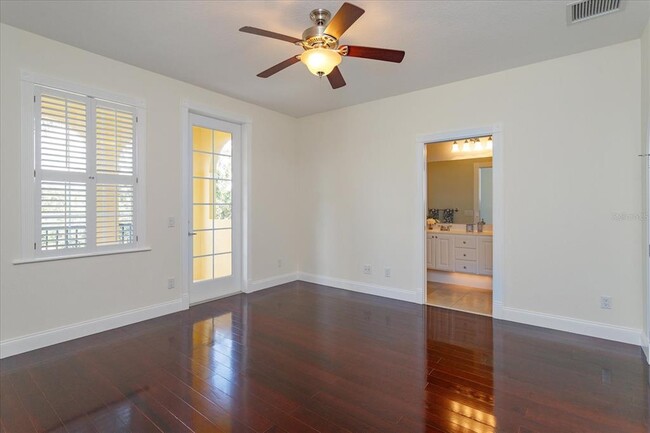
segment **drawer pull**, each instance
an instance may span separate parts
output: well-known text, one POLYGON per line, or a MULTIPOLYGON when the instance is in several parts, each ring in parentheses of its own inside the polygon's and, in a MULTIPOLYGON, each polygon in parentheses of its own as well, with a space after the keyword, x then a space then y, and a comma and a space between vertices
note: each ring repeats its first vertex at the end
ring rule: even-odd
POLYGON ((465 266, 463 266, 463 269, 467 269, 467 267, 465 266))
POLYGON ((466 257, 466 254, 463 254, 464 257, 466 257))

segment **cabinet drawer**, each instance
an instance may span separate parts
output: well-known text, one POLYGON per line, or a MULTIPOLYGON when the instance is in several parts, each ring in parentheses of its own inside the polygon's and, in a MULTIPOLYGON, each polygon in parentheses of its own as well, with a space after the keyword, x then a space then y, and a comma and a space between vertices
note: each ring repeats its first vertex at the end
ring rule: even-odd
POLYGON ((456 260, 455 263, 455 271, 457 272, 470 273, 476 274, 477 272, 477 262, 473 261, 460 260, 456 260))
POLYGON ((475 236, 470 236, 458 235, 460 236, 455 236, 455 240, 454 243, 455 247, 460 248, 467 248, 476 249, 477 245, 477 241, 475 236))
POLYGON ((475 274, 476 272, 476 262, 471 262, 467 260, 456 260, 456 264, 455 268, 456 272, 464 272, 467 274, 475 274))
POLYGON ((464 248, 455 248, 455 258, 459 260, 476 261, 477 259, 477 251, 476 249, 464 248))

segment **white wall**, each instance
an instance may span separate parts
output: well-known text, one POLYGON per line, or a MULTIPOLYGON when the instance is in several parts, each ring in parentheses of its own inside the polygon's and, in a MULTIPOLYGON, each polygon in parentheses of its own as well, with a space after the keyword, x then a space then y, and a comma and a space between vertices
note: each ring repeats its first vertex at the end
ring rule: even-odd
POLYGON ((419 203, 415 144, 417 135, 502 124, 504 135, 505 268, 504 281, 504 307, 541 313, 544 318, 559 316, 624 328, 639 336, 643 325, 641 258, 642 229, 640 221, 618 220, 618 214, 640 214, 642 171, 637 158, 640 136, 640 44, 638 40, 446 85, 324 113, 300 119, 298 142, 298 196, 300 272, 321 276, 385 293, 401 288, 416 293, 421 287, 421 264, 415 254, 423 230, 414 222, 419 203), (613 310, 600 310, 599 296, 613 296, 613 310), (373 275, 363 275, 362 264, 373 264, 373 275), (384 277, 383 267, 392 267, 391 278, 384 277))
POLYGON ((0 283, 0 338, 3 342, 26 335, 178 299, 181 295, 181 223, 171 229, 167 228, 167 218, 174 215, 180 223, 181 207, 180 151, 181 129, 181 102, 186 99, 221 112, 227 112, 252 119, 252 172, 250 226, 250 260, 249 277, 252 282, 297 271, 295 244, 295 143, 296 119, 31 34, 2 24, 0 28, 1 100, 1 142, 0 283), (19 196, 21 179, 20 166, 21 138, 20 72, 24 70, 104 90, 145 99, 147 111, 147 223, 149 252, 68 260, 35 264, 13 265, 13 260, 21 258, 20 229, 21 221, 19 196), (171 277, 177 278, 176 289, 168 290, 166 280, 171 277), (277 259, 283 259, 283 268, 278 268, 277 259))
MULTIPOLYGON (((648 249, 648 245, 650 245, 650 205, 649 200, 650 182, 650 175, 649 171, 650 163, 650 158, 643 158, 640 163, 642 166, 645 174, 642 197, 645 212, 644 237, 645 242, 642 246, 641 256, 643 257, 644 278, 645 286, 644 295, 645 315, 645 324, 644 328, 645 332, 646 355, 650 364, 650 283, 648 249)), ((649 21, 641 38, 642 87, 641 96, 642 101, 641 110, 641 139, 640 154, 646 154, 650 153, 650 21, 649 21)))

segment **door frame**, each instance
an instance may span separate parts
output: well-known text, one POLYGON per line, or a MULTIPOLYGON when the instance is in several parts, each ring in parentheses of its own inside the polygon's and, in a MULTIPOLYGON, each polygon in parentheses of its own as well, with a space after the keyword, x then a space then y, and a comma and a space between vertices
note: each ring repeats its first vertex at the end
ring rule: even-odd
POLYGON ((435 142, 459 140, 481 136, 491 135, 493 139, 493 155, 492 159, 493 177, 493 225, 494 229, 493 242, 493 318, 503 318, 503 303, 505 288, 504 280, 505 272, 504 258, 505 254, 505 234, 507 229, 504 222, 504 142, 502 125, 498 123, 493 125, 457 130, 436 132, 417 136, 415 149, 416 155, 417 190, 418 194, 416 216, 417 237, 415 257, 419 257, 420 271, 422 285, 420 298, 422 304, 426 304, 427 288, 426 243, 427 182, 427 163, 426 144, 435 142))
POLYGON ((250 168, 252 143, 252 121, 250 117, 224 111, 214 106, 183 99, 181 106, 181 144, 180 148, 181 174, 181 218, 178 227, 180 232, 181 260, 181 300, 183 308, 187 309, 190 305, 189 290, 191 286, 190 263, 191 258, 189 254, 190 242, 188 233, 192 231, 189 225, 189 213, 191 184, 190 179, 190 154, 191 144, 189 139, 190 125, 190 114, 195 114, 241 125, 241 228, 240 233, 241 249, 240 266, 241 292, 248 293, 250 262, 250 221, 249 217, 251 200, 250 193, 250 180, 251 172, 250 168))

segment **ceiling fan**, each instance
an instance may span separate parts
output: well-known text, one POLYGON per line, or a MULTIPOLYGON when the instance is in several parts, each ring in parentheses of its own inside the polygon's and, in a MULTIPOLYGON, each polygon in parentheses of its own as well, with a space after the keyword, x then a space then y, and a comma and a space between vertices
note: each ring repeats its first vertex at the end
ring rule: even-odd
POLYGON ((329 10, 319 8, 314 10, 310 14, 310 18, 314 24, 303 32, 301 39, 249 26, 241 27, 240 31, 266 37, 282 40, 300 46, 304 49, 304 53, 292 57, 258 74, 258 77, 267 78, 296 63, 303 62, 314 75, 327 77, 333 89, 344 87, 346 83, 338 67, 343 57, 354 57, 401 63, 406 52, 397 50, 347 45, 340 45, 339 40, 346 30, 352 26, 361 16, 366 11, 349 3, 344 3, 332 19, 329 10))

